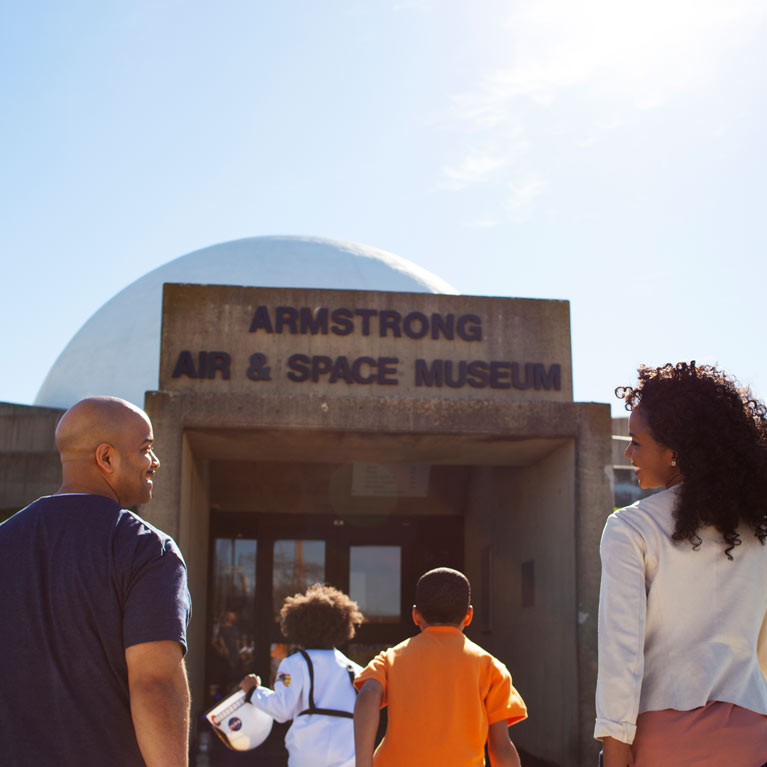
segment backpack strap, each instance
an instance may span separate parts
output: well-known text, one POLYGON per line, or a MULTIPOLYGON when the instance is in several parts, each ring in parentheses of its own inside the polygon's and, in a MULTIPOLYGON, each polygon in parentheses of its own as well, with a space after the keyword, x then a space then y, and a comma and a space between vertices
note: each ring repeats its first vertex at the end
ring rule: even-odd
MULTIPOLYGON (((300 712, 297 716, 316 714, 344 718, 353 718, 353 713, 339 710, 319 708, 315 705, 314 696, 314 671, 313 664, 309 655, 304 649, 298 650, 306 662, 308 667, 310 683, 309 692, 309 707, 303 711, 300 712)), ((353 685, 354 674, 352 667, 348 666, 348 672, 353 685)))

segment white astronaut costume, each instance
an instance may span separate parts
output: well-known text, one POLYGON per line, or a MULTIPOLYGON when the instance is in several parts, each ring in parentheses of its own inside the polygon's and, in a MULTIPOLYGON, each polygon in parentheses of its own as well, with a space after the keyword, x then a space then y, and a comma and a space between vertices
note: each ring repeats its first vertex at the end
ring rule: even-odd
POLYGON ((310 649, 292 654, 280 663, 273 691, 264 687, 256 688, 250 702, 280 722, 294 720, 285 737, 289 767, 354 767, 355 759, 353 725, 352 715, 356 699, 352 678, 361 672, 362 668, 336 649, 324 650, 310 649), (304 658, 303 652, 308 656, 310 663, 304 658))

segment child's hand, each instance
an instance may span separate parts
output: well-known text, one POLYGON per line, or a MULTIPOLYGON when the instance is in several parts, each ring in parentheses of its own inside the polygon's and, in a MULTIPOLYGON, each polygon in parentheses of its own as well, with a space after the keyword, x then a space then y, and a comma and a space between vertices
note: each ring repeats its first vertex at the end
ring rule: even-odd
POLYGON ((240 688, 247 693, 248 691, 261 685, 260 677, 254 674, 249 674, 243 678, 239 684, 240 688))

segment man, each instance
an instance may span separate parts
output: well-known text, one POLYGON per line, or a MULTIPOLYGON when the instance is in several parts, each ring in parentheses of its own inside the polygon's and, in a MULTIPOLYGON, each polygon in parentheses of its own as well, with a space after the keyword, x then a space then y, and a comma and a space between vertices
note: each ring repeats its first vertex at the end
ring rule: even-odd
POLYGON ((126 401, 111 397, 88 397, 65 412, 55 432, 63 470, 63 483, 55 495, 41 498, 0 525, 0 679, 0 762, 7 767, 93 765, 100 767, 186 767, 188 761, 189 696, 183 657, 186 647, 186 629, 191 609, 184 561, 174 541, 124 507, 149 502, 158 461, 153 451, 153 429, 146 414, 126 401))

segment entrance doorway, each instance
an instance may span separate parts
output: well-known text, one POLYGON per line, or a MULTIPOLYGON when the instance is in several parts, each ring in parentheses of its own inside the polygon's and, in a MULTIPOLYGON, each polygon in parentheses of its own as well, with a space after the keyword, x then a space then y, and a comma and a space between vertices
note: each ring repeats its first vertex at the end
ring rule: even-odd
MULTIPOLYGON (((339 649, 363 666, 381 650, 398 643, 416 632, 410 616, 418 576, 438 565, 463 569, 463 517, 455 515, 427 515, 351 516, 222 512, 213 510, 211 516, 208 640, 205 674, 206 708, 231 692, 245 673, 258 673, 264 684, 272 687, 280 661, 298 648, 286 643, 279 626, 279 612, 285 597, 304 590, 314 582, 328 583, 349 594, 358 603, 366 619, 351 642, 339 649)), ((275 726, 272 737, 258 750, 260 765, 275 767, 286 764, 282 742, 286 728, 275 726)), ((212 752, 212 766, 240 763, 238 754, 225 755, 217 748, 212 752)))

